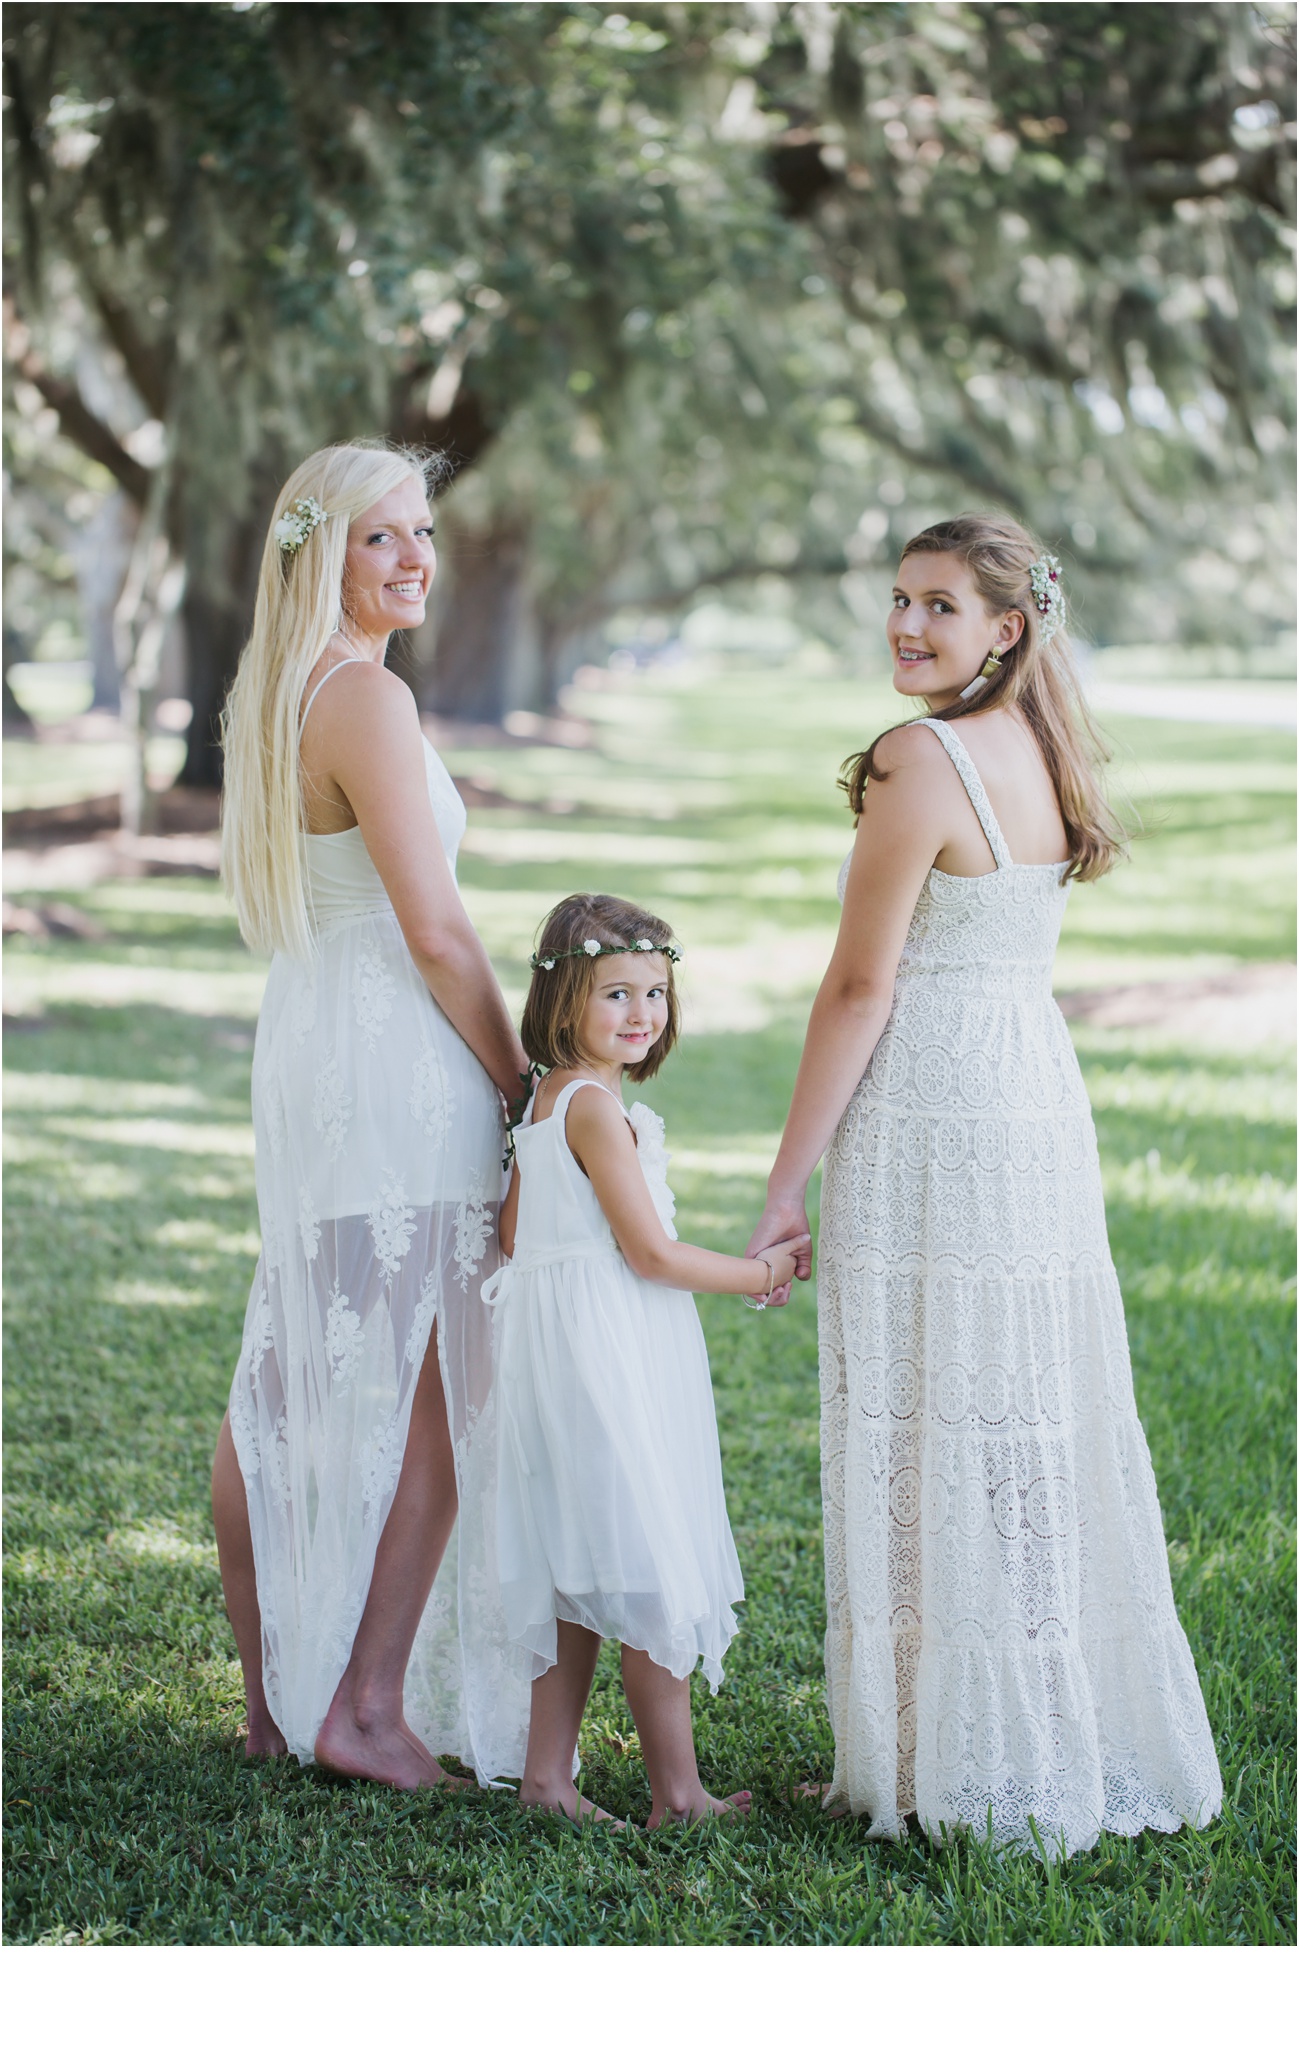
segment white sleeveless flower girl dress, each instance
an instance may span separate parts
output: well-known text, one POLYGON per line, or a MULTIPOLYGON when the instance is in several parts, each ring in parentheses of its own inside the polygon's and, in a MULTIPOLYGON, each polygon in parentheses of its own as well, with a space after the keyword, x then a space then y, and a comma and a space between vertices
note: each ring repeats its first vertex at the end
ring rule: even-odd
MULTIPOLYGON (((725 1507, 713 1396, 704 1340, 692 1294, 638 1278, 624 1259, 589 1181, 569 1149, 565 1132, 567 1109, 577 1089, 600 1083, 577 1079, 562 1090, 549 1117, 534 1126, 530 1109, 515 1138, 520 1194, 514 1258, 482 1290, 494 1307, 500 1427, 498 1530, 500 1575, 509 1634, 532 1653, 535 1676, 556 1662, 556 1620, 563 1619, 642 1651, 679 1679, 701 1665, 714 1693, 721 1683, 723 1655, 738 1626, 732 1608, 744 1596, 741 1575, 725 1507)), ((676 1237, 661 1119, 639 1101, 627 1112, 651 1197, 669 1235, 676 1237)))
MULTIPOLYGON (((503 1126, 497 1089, 422 981, 358 827, 332 835, 302 835, 317 953, 310 963, 273 956, 252 1061, 256 1178, 262 1245, 229 1403, 232 1434, 247 1492, 263 1637, 264 1682, 269 1705, 291 1751, 306 1765, 349 1656, 370 1583, 376 1550, 400 1474, 414 1391, 434 1321, 457 1477, 460 1517, 418 1630, 404 1686, 407 1721, 432 1752, 458 1755, 484 1779, 522 1769, 529 1704, 527 1660, 506 1639, 493 1562, 495 1422, 488 1317, 480 1298, 481 1275, 494 1269, 503 1126)), ((445 766, 424 741, 429 800, 452 874, 467 814, 445 766)))
POLYGON ((950 724, 926 719, 963 782, 997 865, 972 879, 930 870, 917 902, 899 965, 892 1015, 826 1156, 821 1214, 819 1297, 827 1605, 826 1673, 836 1764, 829 1797, 870 1818, 872 1835, 897 1835, 909 1811, 931 1832, 961 1822, 1000 1841, 1031 1840, 1030 1816, 1049 1854, 1093 1846, 1102 1828, 1125 1834, 1205 1825, 1221 1808, 1222 1784, 1192 1656, 1175 1612, 1153 1470, 1135 1406, 1122 1302, 1109 1251, 1095 1134, 1082 1075, 1049 983, 1066 897, 1064 866, 1015 865, 968 752, 950 724))

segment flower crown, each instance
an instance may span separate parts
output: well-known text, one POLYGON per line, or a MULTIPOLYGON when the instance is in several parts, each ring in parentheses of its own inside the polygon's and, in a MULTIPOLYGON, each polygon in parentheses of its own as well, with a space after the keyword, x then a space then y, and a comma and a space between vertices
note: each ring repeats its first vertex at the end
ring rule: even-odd
POLYGON ((1046 646, 1065 622, 1065 600, 1060 581, 1061 565, 1057 557, 1048 552, 1040 556, 1030 569, 1030 581, 1036 608, 1040 616, 1039 639, 1042 646, 1046 646))
POLYGON ((602 955, 614 955, 628 953, 661 954, 675 964, 680 964, 682 953, 673 944, 643 937, 626 945, 603 944, 592 936, 578 946, 563 952, 552 952, 544 955, 532 954, 530 962, 533 971, 541 970, 552 971, 558 959, 587 956, 592 959, 602 955))
POLYGON ((326 521, 329 516, 315 497, 298 498, 274 525, 273 536, 283 554, 292 555, 299 551, 313 530, 326 521))

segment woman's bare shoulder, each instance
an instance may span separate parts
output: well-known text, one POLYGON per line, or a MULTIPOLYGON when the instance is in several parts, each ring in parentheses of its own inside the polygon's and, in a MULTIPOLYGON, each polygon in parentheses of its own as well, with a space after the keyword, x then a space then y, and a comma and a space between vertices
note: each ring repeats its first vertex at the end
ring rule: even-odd
POLYGON ((408 685, 393 671, 382 664, 370 661, 356 660, 342 665, 328 678, 328 682, 318 701, 318 709, 327 704, 349 711, 391 706, 414 709, 414 698, 408 685))
POLYGON ((924 721, 918 719, 886 731, 876 742, 873 756, 875 767, 885 775, 891 775, 900 769, 910 775, 925 775, 932 771, 939 771, 944 755, 942 743, 924 721))

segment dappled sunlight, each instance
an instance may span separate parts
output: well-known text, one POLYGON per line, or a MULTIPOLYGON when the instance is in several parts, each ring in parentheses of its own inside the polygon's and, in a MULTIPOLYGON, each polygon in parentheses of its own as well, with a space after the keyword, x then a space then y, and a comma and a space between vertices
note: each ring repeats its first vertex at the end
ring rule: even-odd
POLYGON ((1152 1113, 1179 1118, 1224 1117, 1260 1125, 1274 1123, 1283 1134, 1292 1120, 1292 1063, 1242 1058, 1225 1050, 1218 1061, 1206 1060, 1197 1047, 1172 1050, 1159 1043, 1135 1057, 1126 1039, 1107 1048, 1100 1033, 1078 1032, 1091 1101, 1094 1109, 1152 1113))
POLYGON ((1193 1209, 1208 1213, 1235 1214, 1282 1227, 1294 1225, 1294 1186, 1284 1184, 1266 1173, 1256 1176, 1217 1174, 1211 1179, 1200 1178, 1186 1166, 1165 1167, 1157 1150, 1142 1158, 1104 1171, 1103 1182, 1107 1202, 1119 1199, 1131 1205, 1154 1209, 1193 1209))
POLYGON ((54 1137, 130 1148, 204 1155, 253 1156, 252 1125, 185 1124, 148 1116, 137 1119, 51 1118, 45 1128, 54 1137))
POLYGON ((213 1297, 207 1292, 144 1279, 120 1279, 107 1284, 100 1292, 100 1299, 118 1306, 132 1308, 196 1308, 208 1305, 213 1297))
POLYGON ((200 1217, 171 1218, 152 1233, 153 1241, 163 1247, 215 1253, 219 1255, 256 1260, 260 1249, 260 1237, 255 1229, 233 1232, 221 1229, 210 1218, 200 1217))
MULTIPOLYGON (((156 1853, 133 1845, 138 1812, 167 1849, 175 1896, 196 1883, 200 1842, 212 1898, 235 1901, 344 1822, 349 1842, 389 1841, 401 1818, 389 1795, 242 1761, 240 1687, 207 1524, 208 1471, 258 1246, 248 1079, 262 968, 241 952, 216 884, 141 879, 85 890, 76 901, 112 933, 107 944, 11 944, 6 1002, 32 1021, 9 1036, 7 1421, 9 1728, 14 1854, 89 1868, 58 1941, 120 1940, 87 1887, 156 1853)), ((614 882, 672 919, 683 941, 684 1041, 644 1095, 665 1117, 681 1236, 738 1252, 755 1223, 794 1079, 808 1007, 836 936, 835 872, 852 836, 832 783, 861 693, 843 682, 816 682, 795 702, 778 677, 724 676, 698 695, 676 673, 670 693, 651 678, 602 699, 601 751, 480 749, 473 767, 510 795, 571 794, 583 818, 500 817, 521 839, 495 860, 493 814, 476 813, 465 894, 518 1009, 537 921, 568 888, 614 882), (682 759, 722 774, 728 726, 742 714, 758 727, 777 718, 786 749, 736 747, 728 781, 681 779, 682 759), (599 843, 621 852, 612 872, 584 855, 599 843)), ((1281 1622, 1270 1589, 1286 1578, 1278 1512, 1290 1485, 1292 1087, 1288 1063, 1272 1053, 1078 1022, 1073 1028, 1097 1114, 1111 1237, 1128 1313, 1137 1401, 1155 1465, 1178 1593, 1239 1809, 1214 1838, 1234 1844, 1285 1806, 1254 1790, 1261 1730, 1279 1727, 1281 1622)), ((732 1299, 702 1298, 730 1510, 748 1593, 723 1693, 697 1701, 697 1736, 706 1773, 758 1791, 754 1867, 809 1871, 819 1899, 810 1925, 845 1925, 873 1897, 906 1939, 904 1903, 963 1888, 1025 1884, 1024 1925, 1036 1925, 1036 1885, 969 1845, 863 1847, 858 1833, 786 1803, 789 1784, 826 1769, 815 1285, 797 1288, 789 1309, 756 1316, 732 1299)), ((1061 974, 1104 984, 1239 965, 1257 939, 1278 958, 1291 944, 1282 896, 1269 896, 1237 953, 1230 915, 1200 927, 1195 913, 1224 836, 1140 843, 1122 889, 1075 890, 1065 926, 1086 926, 1061 974)), ((506 1864, 500 1841, 515 1830, 530 1884, 567 1896, 590 1883, 589 1851, 521 1826, 503 1794, 467 1814, 411 1806, 420 1844, 467 1896, 506 1864)), ((607 1648, 582 1744, 589 1785, 607 1805, 634 1812, 644 1772, 607 1648)), ((1106 1899, 1200 1876, 1211 1844, 1107 1842, 1067 1880, 1106 1899)), ((654 1845, 679 1904, 710 1901, 740 1852, 733 1845, 654 1845)))
POLYGON ((117 1553, 160 1562, 196 1566, 215 1571, 218 1563, 215 1541, 195 1541, 185 1536, 175 1523, 164 1520, 148 1520, 111 1531, 106 1539, 107 1545, 117 1553))
POLYGON ((265 967, 252 967, 243 959, 234 967, 215 962, 208 968, 169 966, 163 961, 147 964, 70 957, 15 949, 6 970, 5 1005, 10 1013, 29 1016, 73 1003, 110 1008, 149 1004, 202 1017, 220 1013, 252 1021, 257 1015, 265 982, 265 967))
POLYGON ((1177 1298, 1186 1302, 1210 1303, 1221 1307, 1294 1306, 1296 1289, 1295 1276, 1227 1262, 1211 1253, 1193 1263, 1178 1269, 1167 1263, 1125 1269, 1123 1276, 1124 1295, 1130 1309, 1138 1301, 1150 1304, 1165 1303, 1177 1298))
MULTIPOLYGON (((56 1111, 74 1109, 102 1110, 103 1103, 103 1082, 95 1076, 54 1072, 48 1070, 22 1072, 11 1070, 5 1079, 5 1111, 22 1110, 56 1111)), ((136 1115, 167 1111, 177 1114, 188 1110, 209 1119, 212 1108, 211 1093, 198 1087, 155 1082, 119 1081, 113 1087, 113 1104, 118 1113, 136 1115)))

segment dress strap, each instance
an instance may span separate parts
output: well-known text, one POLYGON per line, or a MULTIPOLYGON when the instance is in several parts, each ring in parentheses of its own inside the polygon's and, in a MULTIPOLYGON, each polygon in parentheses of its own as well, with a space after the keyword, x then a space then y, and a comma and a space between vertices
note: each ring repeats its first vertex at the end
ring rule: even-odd
POLYGON ((601 1083, 589 1077, 579 1077, 566 1085, 555 1102, 548 1121, 558 1122, 562 1128, 567 1109, 573 1096, 578 1089, 589 1086, 598 1088, 612 1097, 630 1124, 630 1114, 621 1099, 601 1083))
POLYGON ((361 661, 361 657, 349 656, 332 666, 313 688, 301 713, 299 723, 299 736, 314 702, 323 686, 338 670, 352 662, 361 661))
POLYGON ((1014 862, 975 765, 963 742, 948 722, 932 719, 917 720, 935 733, 957 772, 987 840, 998 870, 1013 867, 1014 862))

